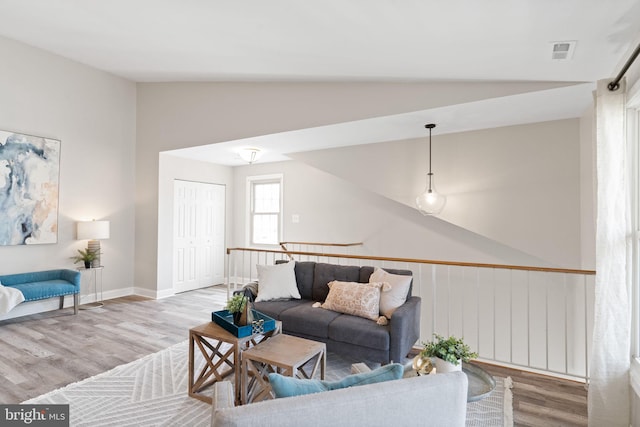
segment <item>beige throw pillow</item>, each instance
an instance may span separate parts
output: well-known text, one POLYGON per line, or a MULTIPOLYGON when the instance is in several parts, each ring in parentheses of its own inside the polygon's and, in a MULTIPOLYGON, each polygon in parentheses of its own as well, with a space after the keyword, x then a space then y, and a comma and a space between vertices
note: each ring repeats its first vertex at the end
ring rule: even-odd
POLYGON ((299 299, 301 298, 297 285, 294 268, 295 268, 295 261, 288 261, 290 262, 273 265, 257 265, 258 281, 258 294, 255 301, 257 302, 281 299, 299 299))
POLYGON ((358 316, 376 321, 379 316, 379 306, 381 290, 383 283, 364 283, 333 281, 328 283, 330 289, 327 297, 325 301, 322 305, 323 308, 342 313, 358 316))
POLYGON ((376 267, 369 280, 371 283, 384 282, 388 283, 390 287, 389 291, 381 293, 380 302, 380 314, 390 319, 394 311, 399 307, 406 302, 407 297, 412 278, 412 276, 397 275, 389 273, 380 268, 376 267))

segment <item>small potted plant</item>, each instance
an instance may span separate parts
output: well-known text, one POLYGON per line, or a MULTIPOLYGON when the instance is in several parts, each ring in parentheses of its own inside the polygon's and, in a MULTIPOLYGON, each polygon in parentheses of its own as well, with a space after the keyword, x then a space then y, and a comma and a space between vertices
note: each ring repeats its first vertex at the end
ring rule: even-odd
POLYGON ((458 371, 462 369, 462 362, 467 362, 471 359, 479 357, 476 352, 472 352, 469 346, 464 343, 463 339, 451 336, 445 339, 444 337, 434 333, 435 340, 430 342, 424 343, 424 348, 420 354, 423 357, 432 357, 435 363, 436 372, 440 373, 458 371))
POLYGON ((226 308, 233 316, 233 322, 237 325, 241 325, 241 318, 244 312, 248 302, 248 298, 241 294, 236 294, 227 301, 226 308))
POLYGON ((84 262, 85 268, 90 268, 93 261, 97 259, 98 253, 94 251, 88 249, 84 250, 79 249, 76 251, 80 254, 71 257, 74 261, 74 263, 84 262))

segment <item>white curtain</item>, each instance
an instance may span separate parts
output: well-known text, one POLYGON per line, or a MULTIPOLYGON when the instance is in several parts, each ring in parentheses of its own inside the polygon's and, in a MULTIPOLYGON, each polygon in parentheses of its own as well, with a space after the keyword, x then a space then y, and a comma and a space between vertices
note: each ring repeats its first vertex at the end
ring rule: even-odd
POLYGON ((623 81, 618 91, 612 92, 607 89, 608 80, 598 82, 596 97, 597 192, 596 273, 593 340, 590 361, 590 371, 591 377, 588 394, 589 426, 630 426, 629 383, 631 318, 631 293, 627 277, 627 235, 630 229, 627 176, 625 129, 625 86, 623 81))

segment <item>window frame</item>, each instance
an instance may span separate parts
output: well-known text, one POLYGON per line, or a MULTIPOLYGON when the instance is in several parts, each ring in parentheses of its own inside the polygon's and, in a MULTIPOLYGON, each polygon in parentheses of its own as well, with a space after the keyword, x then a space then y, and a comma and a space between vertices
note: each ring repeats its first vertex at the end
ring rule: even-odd
POLYGON ((279 247, 280 243, 283 239, 283 235, 284 185, 284 174, 270 174, 268 175, 247 176, 246 181, 246 227, 245 234, 248 247, 267 248, 279 247), (254 217, 256 214, 254 211, 254 189, 256 184, 266 184, 269 183, 278 183, 280 187, 279 193, 279 211, 274 215, 277 215, 277 224, 278 228, 277 235, 278 241, 272 244, 262 243, 254 243, 253 238, 254 217))

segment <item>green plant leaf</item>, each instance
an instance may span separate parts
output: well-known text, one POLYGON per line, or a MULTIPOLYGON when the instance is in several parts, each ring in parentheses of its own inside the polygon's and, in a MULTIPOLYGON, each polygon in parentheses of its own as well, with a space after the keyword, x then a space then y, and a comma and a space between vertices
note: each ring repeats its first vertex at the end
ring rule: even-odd
POLYGON ((477 353, 471 351, 470 347, 464 343, 463 339, 451 336, 446 339, 438 334, 434 334, 434 340, 423 344, 424 347, 420 354, 427 357, 437 357, 457 365, 459 360, 467 362, 471 359, 478 357, 477 353))

